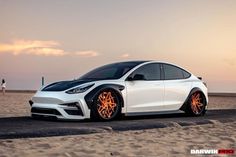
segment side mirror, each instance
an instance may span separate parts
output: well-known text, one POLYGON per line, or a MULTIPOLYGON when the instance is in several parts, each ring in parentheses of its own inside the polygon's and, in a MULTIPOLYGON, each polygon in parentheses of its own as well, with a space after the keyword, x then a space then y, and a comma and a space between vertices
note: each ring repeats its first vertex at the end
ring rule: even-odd
POLYGON ((129 81, 142 80, 146 80, 144 75, 140 74, 136 74, 132 77, 130 76, 126 79, 129 81))

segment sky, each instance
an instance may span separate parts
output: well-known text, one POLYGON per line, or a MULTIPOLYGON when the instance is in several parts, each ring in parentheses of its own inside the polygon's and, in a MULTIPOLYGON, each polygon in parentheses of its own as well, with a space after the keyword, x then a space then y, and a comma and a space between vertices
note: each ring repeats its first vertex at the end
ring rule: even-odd
POLYGON ((6 80, 8 89, 38 89, 41 85, 41 77, 44 76, 46 84, 56 81, 74 79, 79 77, 88 71, 98 66, 114 62, 130 60, 157 60, 169 62, 176 64, 188 70, 197 76, 201 76, 208 86, 210 92, 236 92, 236 0, 230 0, 129 0, 25 0, 0 0, 0 79, 4 78, 6 80))

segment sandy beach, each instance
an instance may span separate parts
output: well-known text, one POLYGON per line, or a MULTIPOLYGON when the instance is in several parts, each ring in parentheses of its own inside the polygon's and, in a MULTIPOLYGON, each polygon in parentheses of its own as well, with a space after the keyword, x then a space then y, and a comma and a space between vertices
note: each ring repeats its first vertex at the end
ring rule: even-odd
POLYGON ((152 157, 236 157, 236 0, 112 0, 0 0, 0 157, 152 157))
POLYGON ((137 131, 116 132, 85 135, 71 136, 57 137, 43 138, 0 140, 0 154, 3 156, 15 157, 20 156, 28 157, 35 156, 47 156, 54 157, 62 156, 73 157, 78 156, 80 157, 105 156, 103 157, 112 156, 132 157, 137 156, 143 157, 152 156, 161 156, 165 157, 170 156, 190 156, 190 149, 210 149, 231 148, 235 148, 236 136, 236 122, 232 123, 224 123, 226 124, 219 123, 199 126, 183 127, 175 127, 137 131))
POLYGON ((0 104, 1 108, 0 113, 0 117, 11 117, 26 116, 30 115, 30 109, 28 101, 30 100, 33 95, 33 93, 5 93, 7 94, 3 96, 1 92, 0 95, 0 104))
MULTIPOLYGON (((77 156, 81 157, 100 156, 127 156, 131 157, 136 156, 144 157, 161 156, 165 157, 170 156, 197 156, 189 154, 191 149, 236 149, 236 122, 220 123, 216 121, 212 124, 208 124, 195 126, 184 126, 177 125, 173 127, 135 131, 113 132, 84 135, 66 136, 53 137, 35 138, 13 139, 8 139, 0 140, 0 156, 13 157, 24 156, 28 157, 35 156, 60 156, 73 157, 77 156)), ((29 93, 8 93, 4 96, 0 95, 0 104, 1 108, 0 113, 0 117, 6 117, 29 116, 29 108, 28 101, 33 94, 29 93)), ((236 109, 236 97, 210 97, 209 109, 236 109)))

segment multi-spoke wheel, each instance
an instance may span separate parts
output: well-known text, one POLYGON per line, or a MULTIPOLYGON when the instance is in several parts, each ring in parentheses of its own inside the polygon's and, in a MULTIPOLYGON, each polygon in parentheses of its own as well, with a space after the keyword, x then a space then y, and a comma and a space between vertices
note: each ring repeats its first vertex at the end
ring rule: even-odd
POLYGON ((95 102, 92 108, 91 113, 92 118, 99 120, 109 120, 113 119, 119 115, 120 113, 121 108, 118 96, 113 90, 102 90, 97 96, 94 101, 95 102))
POLYGON ((197 116, 204 115, 206 111, 206 102, 205 98, 203 94, 199 92, 197 92, 193 93, 189 98, 189 102, 188 100, 189 104, 188 102, 189 105, 187 109, 187 113, 191 115, 197 116))

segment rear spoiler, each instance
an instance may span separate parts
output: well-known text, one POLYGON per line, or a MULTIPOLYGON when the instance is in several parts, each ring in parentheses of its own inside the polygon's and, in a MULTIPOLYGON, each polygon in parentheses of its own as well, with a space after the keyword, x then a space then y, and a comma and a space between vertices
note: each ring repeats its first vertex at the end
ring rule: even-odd
POLYGON ((202 77, 196 77, 200 80, 202 80, 202 77))
POLYGON ((207 86, 206 82, 202 81, 202 79, 202 77, 196 77, 203 82, 203 83, 207 88, 207 86))

